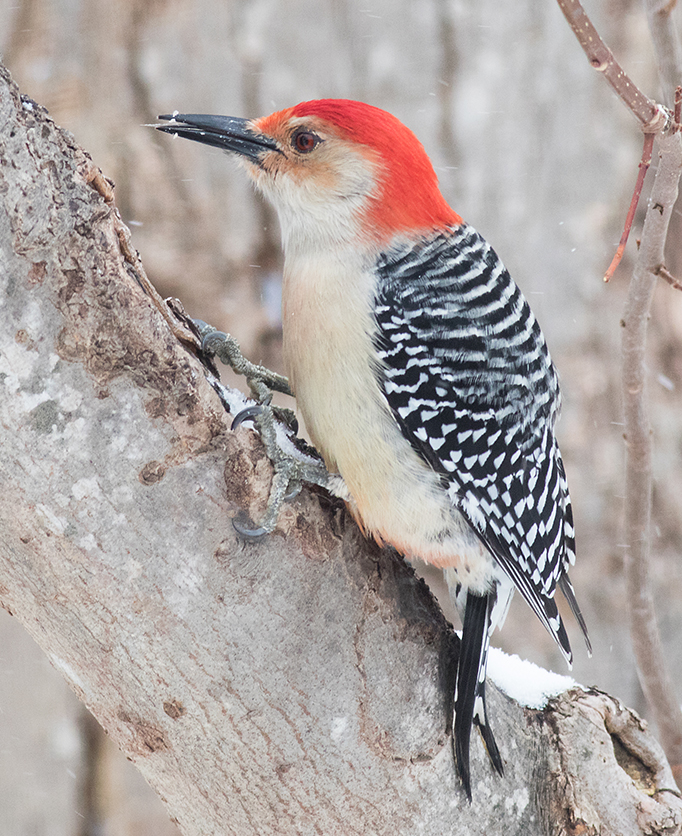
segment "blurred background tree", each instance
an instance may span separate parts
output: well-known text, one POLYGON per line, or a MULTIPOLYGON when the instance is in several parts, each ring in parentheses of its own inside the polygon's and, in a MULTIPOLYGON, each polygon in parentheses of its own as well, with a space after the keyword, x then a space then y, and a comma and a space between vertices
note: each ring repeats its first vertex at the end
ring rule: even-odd
MULTIPOLYGON (((489 0, 332 0, 325 4, 297 0, 0 0, 0 52, 23 91, 48 108, 57 123, 69 129, 116 186, 116 203, 159 293, 179 297, 189 313, 237 336, 247 357, 281 371, 279 303, 280 264, 278 223, 230 160, 218 151, 164 138, 143 125, 172 110, 258 116, 312 97, 359 98, 391 111, 417 133, 435 163, 445 197, 494 245, 529 300, 545 332, 563 383, 564 408, 558 431, 577 518, 578 565, 571 574, 590 629, 595 655, 588 660, 573 627, 576 680, 605 689, 646 716, 628 633, 622 565, 623 440, 619 382, 620 321, 635 240, 612 282, 600 281, 617 245, 639 160, 642 138, 636 123, 589 65, 553 0, 525 0, 503 4, 489 0)), ((125 760, 100 739, 67 687, 18 624, 0 612, 0 832, 22 836, 176 834, 160 804, 125 760)), ((682 670, 682 565, 678 557, 682 540, 682 295, 662 283, 655 298, 649 344, 649 367, 655 446, 653 575, 661 628, 672 671, 682 670)), ((586 8, 601 33, 644 93, 661 99, 644 10, 629 0, 593 0, 586 8)), ((498 640, 502 648, 564 673, 562 659, 540 625, 518 599, 498 640)), ((675 211, 666 266, 679 278, 682 271, 679 212, 675 211)), ((446 594, 440 599, 456 625, 446 594)), ((437 592, 439 577, 427 576, 437 592)))

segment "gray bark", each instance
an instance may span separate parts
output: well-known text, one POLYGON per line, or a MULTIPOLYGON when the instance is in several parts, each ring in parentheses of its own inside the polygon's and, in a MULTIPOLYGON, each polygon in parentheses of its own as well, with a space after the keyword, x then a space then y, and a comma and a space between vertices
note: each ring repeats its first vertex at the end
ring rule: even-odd
POLYGON ((468 805, 455 779, 447 727, 457 640, 428 591, 398 556, 366 542, 336 502, 306 490, 283 511, 276 533, 258 544, 237 540, 230 520, 242 508, 257 519, 265 503, 271 471, 258 440, 250 431, 229 432, 229 422, 198 361, 178 342, 137 281, 141 267, 124 245, 125 231, 94 164, 39 108, 23 103, 4 70, 0 80, 0 568, 0 603, 22 622, 118 746, 136 764, 186 834, 422 834, 677 833, 682 829, 682 803, 672 792, 654 792, 674 784, 660 750, 634 715, 600 692, 570 692, 543 711, 527 711, 490 686, 490 713, 507 772, 502 780, 493 773, 478 739, 472 749, 474 802, 468 805))

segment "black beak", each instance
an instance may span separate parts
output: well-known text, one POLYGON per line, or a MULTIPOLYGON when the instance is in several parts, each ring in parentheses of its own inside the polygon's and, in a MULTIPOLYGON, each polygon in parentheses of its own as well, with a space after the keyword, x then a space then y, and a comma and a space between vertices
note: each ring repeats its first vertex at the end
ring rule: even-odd
POLYGON ((158 119, 167 120, 169 124, 155 126, 158 130, 193 140, 239 154, 257 163, 261 161, 262 156, 266 151, 279 150, 273 139, 252 129, 248 119, 206 114, 183 114, 175 113, 168 115, 160 115, 158 119))

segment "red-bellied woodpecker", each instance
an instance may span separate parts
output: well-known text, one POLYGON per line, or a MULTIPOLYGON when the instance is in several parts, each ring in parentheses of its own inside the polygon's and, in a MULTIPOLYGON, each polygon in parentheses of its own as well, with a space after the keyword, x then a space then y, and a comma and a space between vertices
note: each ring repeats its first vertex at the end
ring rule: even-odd
POLYGON ((590 644, 566 570, 574 561, 573 520, 564 469, 553 431, 560 401, 558 381, 542 333, 524 298, 490 245, 451 209, 439 191, 436 174, 423 148, 412 132, 389 113, 362 103, 345 100, 310 101, 256 120, 174 113, 160 130, 238 153, 252 179, 278 211, 284 245, 283 316, 284 355, 291 384, 311 438, 330 471, 343 477, 349 509, 365 533, 410 558, 416 557, 442 568, 464 621, 456 684, 454 733, 456 764, 470 799, 469 745, 472 723, 479 727, 494 767, 501 774, 504 766, 487 719, 485 697, 486 662, 491 631, 503 622, 513 590, 517 588, 571 662, 570 644, 553 596, 559 584, 590 644))

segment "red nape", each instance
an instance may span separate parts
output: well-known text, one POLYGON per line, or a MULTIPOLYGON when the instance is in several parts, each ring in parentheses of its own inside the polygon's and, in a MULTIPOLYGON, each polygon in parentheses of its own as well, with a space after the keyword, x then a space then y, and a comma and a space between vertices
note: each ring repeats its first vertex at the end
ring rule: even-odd
POLYGON ((296 117, 315 116, 330 122, 341 135, 370 149, 384 172, 380 192, 372 203, 368 219, 369 224, 382 238, 391 237, 397 233, 444 228, 462 224, 462 219, 447 203, 439 190, 437 177, 428 155, 414 133, 388 112, 358 101, 325 99, 301 103, 290 109, 290 115, 296 117))

